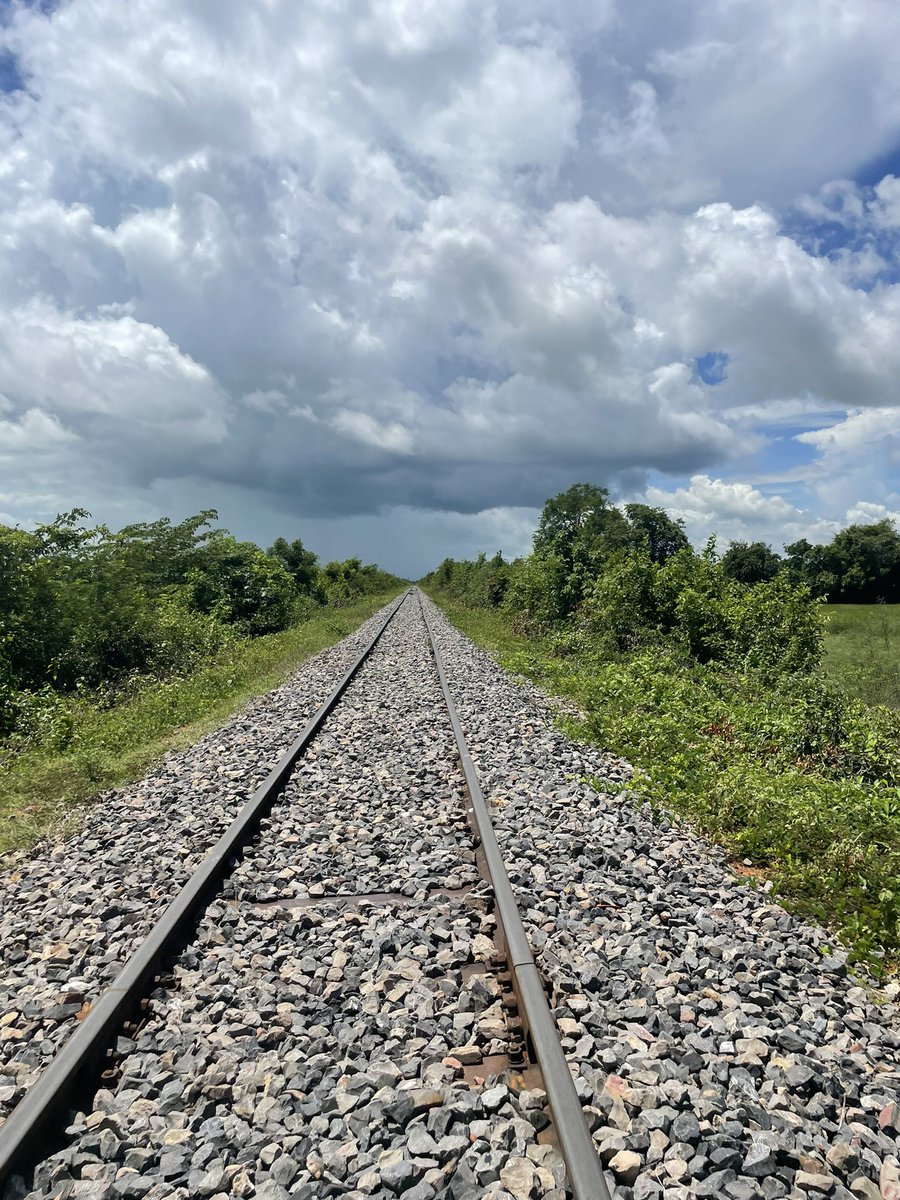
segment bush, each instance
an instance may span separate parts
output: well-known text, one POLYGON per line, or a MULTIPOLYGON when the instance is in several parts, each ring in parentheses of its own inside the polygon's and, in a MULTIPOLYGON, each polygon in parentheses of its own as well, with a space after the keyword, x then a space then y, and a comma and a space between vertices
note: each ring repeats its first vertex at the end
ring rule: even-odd
POLYGON ((673 613, 664 613, 665 596, 661 586, 660 567, 644 554, 633 554, 614 563, 596 580, 582 609, 582 621, 600 640, 603 647, 622 653, 636 650, 650 642, 660 639, 672 624, 673 613))
POLYGON ((510 615, 515 626, 521 628, 529 626, 543 628, 557 624, 564 618, 566 611, 565 589, 566 571, 564 561, 554 553, 543 557, 531 556, 513 563, 504 600, 504 608, 510 615))
POLYGON ((868 708, 825 686, 818 676, 782 676, 775 686, 766 674, 686 661, 675 649, 656 648, 622 659, 582 658, 573 666, 553 667, 543 679, 574 697, 585 714, 583 732, 605 749, 623 755, 638 768, 627 787, 658 812, 675 811, 695 823, 699 830, 726 846, 734 859, 750 858, 774 882, 778 894, 805 915, 830 926, 848 942, 856 959, 864 960, 877 972, 900 955, 900 739, 900 713, 868 708))
POLYGON ((95 702, 108 706, 141 686, 141 681, 180 677, 195 669, 233 639, 277 632, 311 616, 325 598, 325 577, 332 583, 331 600, 342 605, 360 596, 387 591, 402 581, 354 558, 320 571, 316 557, 298 540, 277 539, 270 553, 210 526, 216 512, 209 510, 173 525, 168 519, 131 525, 117 532, 83 524, 89 513, 76 509, 30 531, 0 527, 0 736, 8 736, 18 727, 23 734, 53 738, 57 694, 91 694, 95 702))
POLYGON ((814 601, 806 585, 794 585, 783 576, 777 576, 771 581, 732 591, 727 607, 730 641, 727 655, 737 664, 759 669, 768 675, 809 673, 820 665, 823 651, 825 626, 821 606, 814 601))
POLYGON ((285 629, 289 624, 296 594, 291 576, 280 562, 251 543, 237 541, 229 535, 221 535, 209 541, 199 564, 188 572, 187 587, 190 605, 199 612, 213 615, 220 622, 233 626, 242 634, 256 636, 285 629))
POLYGON ((749 856, 800 911, 830 925, 850 942, 856 955, 879 971, 883 957, 900 958, 900 715, 850 699, 821 674, 825 622, 818 595, 830 570, 858 593, 898 586, 899 539, 888 522, 839 534, 829 555, 804 543, 790 547, 787 567, 765 545, 737 546, 720 560, 713 538, 699 555, 686 546, 680 525, 661 521, 654 509, 623 515, 609 505, 605 489, 576 487, 548 504, 536 534, 534 553, 508 566, 501 560, 446 561, 425 581, 442 595, 478 609, 496 608, 509 625, 533 639, 515 665, 578 700, 590 739, 630 760, 638 770, 628 786, 655 809, 680 812, 739 858, 749 856))

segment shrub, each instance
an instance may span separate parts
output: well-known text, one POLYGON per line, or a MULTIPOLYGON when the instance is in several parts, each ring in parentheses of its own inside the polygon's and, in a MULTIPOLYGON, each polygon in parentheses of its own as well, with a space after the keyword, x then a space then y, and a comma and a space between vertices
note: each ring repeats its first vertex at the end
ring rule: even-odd
POLYGON ((565 592, 566 568, 564 561, 554 553, 543 557, 531 556, 512 565, 504 601, 505 610, 511 615, 514 625, 520 628, 529 626, 546 627, 556 624, 564 618, 567 608, 565 592))
POLYGON ((727 613, 730 638, 728 649, 728 657, 737 664, 759 669, 769 675, 807 673, 815 669, 821 662, 824 640, 824 621, 820 605, 814 602, 809 589, 804 585, 795 585, 780 574, 770 581, 743 588, 733 590, 728 598, 727 613))
POLYGON ((291 576, 280 562, 251 543, 237 541, 228 534, 209 539, 200 563, 187 574, 187 586, 190 605, 201 613, 212 614, 218 620, 249 636, 256 636, 285 629, 290 622, 295 590, 291 576))

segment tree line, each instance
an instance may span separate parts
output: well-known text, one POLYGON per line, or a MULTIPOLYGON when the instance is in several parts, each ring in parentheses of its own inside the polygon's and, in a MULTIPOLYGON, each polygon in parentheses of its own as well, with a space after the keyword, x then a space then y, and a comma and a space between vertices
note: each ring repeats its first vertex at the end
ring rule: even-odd
POLYGON ((766 581, 783 572, 793 581, 805 584, 813 595, 835 603, 900 603, 900 536, 891 520, 884 519, 870 524, 853 524, 838 532, 828 544, 812 544, 805 538, 784 546, 784 557, 762 542, 733 542, 722 556, 723 569, 732 579, 749 584, 766 581))
POLYGON ((0 526, 0 733, 9 733, 20 724, 36 694, 99 691, 112 697, 141 678, 164 678, 189 672, 233 638, 255 637, 289 628, 323 605, 340 606, 401 584, 395 577, 356 558, 320 565, 317 556, 298 540, 279 538, 267 551, 216 526, 217 513, 210 509, 175 523, 166 518, 113 530, 104 525, 87 525, 90 514, 78 507, 30 530, 0 526))
POLYGON ((810 672, 819 662, 824 628, 811 589, 782 571, 749 584, 737 581, 711 541, 700 554, 692 549, 681 522, 671 519, 664 510, 639 503, 619 508, 611 504, 607 488, 579 483, 545 503, 534 537, 532 554, 509 563, 499 554, 468 561, 445 560, 423 582, 472 606, 503 607, 516 626, 547 631, 576 628, 590 637, 592 649, 608 654, 631 653, 665 641, 699 663, 719 663, 780 673, 810 672))
POLYGON ((607 488, 581 482, 545 502, 529 555, 509 563, 499 554, 468 561, 445 560, 423 581, 473 606, 505 607, 516 624, 550 629, 575 623, 609 651, 629 651, 662 639, 679 644, 698 662, 724 661, 778 665, 780 670, 811 670, 821 658, 822 626, 817 600, 848 602, 900 602, 900 537, 890 520, 851 526, 837 533, 828 545, 815 546, 804 540, 788 545, 781 557, 763 542, 735 542, 720 556, 712 538, 701 553, 692 549, 681 520, 673 520, 663 509, 643 504, 613 505, 607 488))
POLYGON ((629 558, 643 558, 658 567, 679 556, 682 562, 714 562, 721 580, 749 586, 780 580, 787 584, 806 588, 811 597, 837 603, 900 603, 900 534, 888 518, 869 524, 854 524, 838 532, 827 545, 815 545, 804 539, 786 545, 782 556, 764 542, 734 541, 720 557, 712 540, 700 556, 692 550, 681 520, 674 520, 661 508, 635 503, 619 508, 610 503, 608 488, 579 483, 545 503, 534 538, 532 555, 509 564, 499 554, 488 560, 486 554, 469 563, 447 559, 425 579, 445 588, 448 584, 470 603, 498 605, 512 584, 517 592, 527 576, 540 576, 530 601, 542 618, 553 621, 571 614, 590 596, 601 576, 629 558))

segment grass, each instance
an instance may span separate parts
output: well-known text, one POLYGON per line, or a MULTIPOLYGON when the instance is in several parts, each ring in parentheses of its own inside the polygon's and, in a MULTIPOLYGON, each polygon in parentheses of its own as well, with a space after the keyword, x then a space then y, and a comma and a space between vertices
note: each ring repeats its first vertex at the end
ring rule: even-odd
POLYGON ((900 709, 900 605, 875 604, 871 605, 828 605, 825 610, 827 623, 825 667, 830 676, 851 694, 869 704, 883 704, 900 709))
POLYGON ((779 903, 837 933, 856 961, 864 962, 877 977, 895 969, 900 955, 900 714, 842 697, 815 678, 771 680, 687 661, 663 646, 618 659, 600 656, 587 640, 575 637, 529 638, 511 629, 502 611, 466 608, 443 596, 436 596, 450 620, 511 670, 534 680, 550 693, 574 700, 584 717, 563 722, 570 733, 628 759, 637 770, 628 788, 655 813, 674 813, 726 848, 735 866, 750 859, 755 877, 770 880, 779 903))
POLYGON ((167 751, 188 746, 213 729, 251 698, 279 686, 289 674, 314 653, 346 637, 397 593, 364 597, 348 607, 324 609, 305 622, 283 632, 237 642, 227 647, 204 667, 187 677, 148 685, 138 695, 113 708, 101 710, 85 701, 73 701, 71 708, 72 735, 65 749, 55 751, 44 746, 29 747, 0 761, 0 854, 26 847, 42 836, 59 836, 74 825, 80 807, 94 800, 103 790, 142 776, 167 751))

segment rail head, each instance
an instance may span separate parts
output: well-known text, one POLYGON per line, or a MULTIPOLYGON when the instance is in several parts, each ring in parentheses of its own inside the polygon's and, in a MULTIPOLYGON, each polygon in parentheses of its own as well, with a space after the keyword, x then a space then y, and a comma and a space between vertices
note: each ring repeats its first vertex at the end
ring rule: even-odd
POLYGON ((507 953, 508 964, 523 1020, 529 1032, 543 1079, 570 1185, 576 1200, 613 1200, 615 1193, 608 1183, 586 1121, 538 969, 534 960, 491 819, 489 806, 482 790, 465 738, 431 620, 422 601, 421 592, 416 588, 416 593, 448 711, 488 874, 494 894, 496 914, 507 953))

